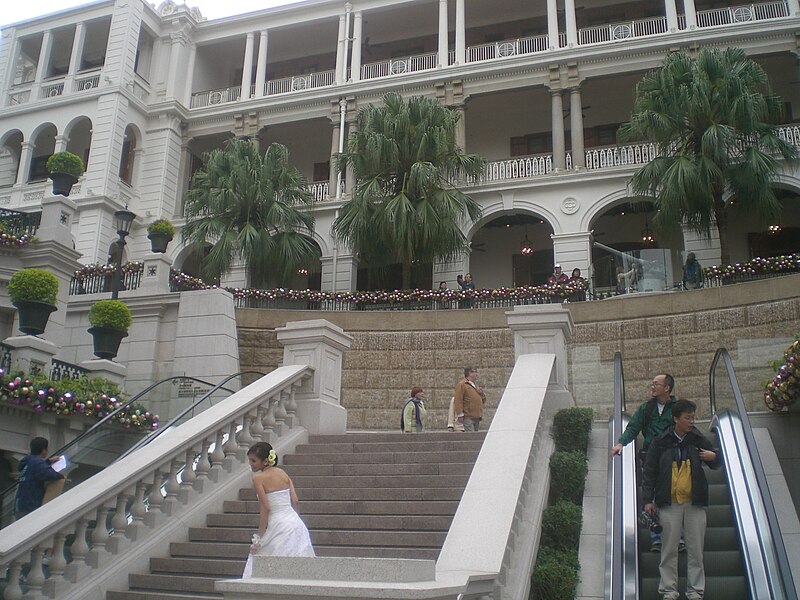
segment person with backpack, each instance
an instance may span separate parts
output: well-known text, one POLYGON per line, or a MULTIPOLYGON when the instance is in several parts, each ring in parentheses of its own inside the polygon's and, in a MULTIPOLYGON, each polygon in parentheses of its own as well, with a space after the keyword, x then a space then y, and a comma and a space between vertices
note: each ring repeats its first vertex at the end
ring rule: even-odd
MULTIPOLYGON (((644 439, 642 448, 639 455, 641 465, 648 449, 653 440, 671 427, 673 422, 671 412, 676 399, 672 393, 675 385, 674 379, 670 374, 663 373, 655 376, 650 384, 651 398, 640 405, 630 420, 626 428, 612 449, 611 456, 620 455, 623 447, 635 440, 641 432, 644 439)), ((661 535, 651 531, 651 552, 661 552, 661 535)))
POLYGON ((690 252, 687 256, 683 269, 683 273, 682 282, 685 290, 689 290, 702 288, 704 283, 703 270, 694 253, 690 252))
POLYGON ((404 433, 421 433, 425 430, 427 416, 424 401, 424 393, 423 388, 416 386, 411 389, 410 397, 405 401, 401 415, 401 421, 400 425, 401 429, 404 433))

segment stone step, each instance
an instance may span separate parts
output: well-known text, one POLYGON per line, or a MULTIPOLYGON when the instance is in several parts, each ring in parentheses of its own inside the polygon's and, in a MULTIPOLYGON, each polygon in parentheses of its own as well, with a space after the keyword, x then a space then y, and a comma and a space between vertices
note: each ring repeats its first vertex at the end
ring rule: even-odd
POLYGON ((174 592, 214 594, 214 582, 217 578, 206 576, 185 574, 180 577, 166 574, 153 574, 149 573, 145 574, 134 573, 129 575, 129 585, 133 588, 143 590, 150 590, 174 592))
POLYGON ((428 432, 420 434, 406 434, 398 432, 381 432, 349 432, 345 434, 323 435, 309 435, 309 444, 331 444, 364 442, 369 443, 397 442, 408 443, 414 443, 436 441, 453 441, 453 438, 465 438, 471 441, 485 439, 486 431, 456 434, 444 431, 438 432, 428 432))
POLYGON ((452 451, 480 450, 483 439, 470 439, 465 435, 458 435, 458 440, 450 441, 436 441, 409 443, 387 441, 374 443, 360 442, 328 444, 324 446, 311 444, 303 444, 296 446, 295 454, 318 454, 322 453, 334 455, 338 461, 339 455, 366 453, 370 454, 383 452, 394 453, 434 452, 445 453, 452 451), (324 452, 320 452, 321 448, 325 448, 324 452))
MULTIPOLYGON (((458 501, 438 501, 418 502, 353 500, 343 501, 306 500, 302 502, 301 511, 302 515, 323 514, 392 515, 404 514, 409 515, 454 515, 458 505, 458 501)), ((224 513, 251 514, 258 514, 260 510, 258 500, 229 500, 224 502, 223 509, 224 513)))
POLYGON ((170 545, 170 555, 174 557, 197 558, 222 559, 240 559, 243 565, 247 557, 249 550, 249 538, 246 542, 240 543, 219 543, 213 544, 186 542, 172 542, 170 545))
MULTIPOLYGON (((314 515, 303 512, 302 519, 310 529, 352 529, 375 530, 428 530, 447 531, 452 521, 453 515, 376 515, 372 516, 360 515, 314 515)), ((242 528, 251 533, 258 528, 259 516, 255 514, 238 515, 234 514, 211 514, 207 516, 207 527, 226 528, 242 528)))
MULTIPOLYGON (((316 553, 321 556, 356 556, 386 558, 427 558, 434 559, 438 557, 441 548, 419 547, 412 546, 402 547, 337 546, 316 543, 314 547, 316 553)), ((198 560, 210 559, 215 560, 227 560, 235 561, 243 569, 250 546, 246 543, 219 543, 215 544, 184 542, 173 542, 170 546, 171 557, 198 560)))
POLYGON ((159 592, 135 590, 127 591, 106 591, 106 600, 196 600, 208 598, 213 599, 218 599, 222 598, 222 594, 205 594, 196 592, 192 593, 168 592, 159 592))
POLYGON ((295 465, 311 465, 318 464, 322 465, 365 464, 407 464, 440 462, 446 458, 447 464, 458 463, 473 463, 478 456, 479 448, 460 451, 451 451, 443 455, 441 452, 430 452, 426 451, 410 452, 401 451, 397 452, 351 453, 336 455, 325 453, 318 453, 306 452, 302 454, 287 455, 280 458, 281 463, 287 470, 295 465))
MULTIPOLYGON (((368 531, 360 529, 314 529, 310 530, 312 544, 320 543, 330 545, 334 544, 377 547, 391 545, 401 546, 416 545, 424 547, 429 547, 437 544, 441 546, 446 535, 446 530, 440 531, 414 530, 409 531, 387 530, 380 529, 372 531, 368 531)), ((246 546, 250 541, 254 529, 194 527, 188 529, 188 537, 190 542, 217 543, 240 543, 246 546)))
POLYGON ((245 557, 236 556, 226 560, 222 559, 209 559, 172 557, 150 558, 150 571, 154 574, 167 574, 167 573, 211 576, 216 578, 239 577, 242 573, 245 557))
POLYGON ((408 475, 470 475, 474 463, 451 463, 419 462, 421 463, 403 464, 394 463, 384 464, 328 464, 306 465, 288 465, 283 468, 289 475, 293 479, 304 476, 385 476, 408 475))
MULTIPOLYGON (((463 487, 404 488, 360 488, 356 494, 352 488, 334 488, 320 489, 314 488, 296 489, 301 505, 307 501, 314 501, 318 500, 327 501, 385 501, 392 500, 425 502, 430 501, 459 501, 463 493, 463 487)), ((241 491, 239 500, 255 500, 256 496, 253 489, 241 491)))
POLYGON ((319 556, 348 557, 387 558, 396 558, 425 559, 436 560, 440 552, 440 548, 418 547, 382 547, 332 546, 320 545, 315 546, 315 553, 319 556))
POLYGON ((355 488, 443 488, 459 488, 463 490, 469 478, 469 473, 460 475, 442 474, 435 475, 357 476, 321 476, 301 475, 292 477, 293 482, 296 489, 317 489, 346 488, 354 491, 356 497, 358 493, 355 488))

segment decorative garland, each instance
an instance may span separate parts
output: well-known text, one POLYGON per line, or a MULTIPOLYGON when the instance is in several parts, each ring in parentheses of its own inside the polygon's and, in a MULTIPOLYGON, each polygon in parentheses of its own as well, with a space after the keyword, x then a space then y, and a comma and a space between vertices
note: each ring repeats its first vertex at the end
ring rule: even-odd
POLYGON ((794 254, 763 258, 758 257, 744 263, 739 263, 722 267, 716 265, 704 269, 705 278, 710 278, 726 280, 735 280, 739 278, 744 278, 756 275, 764 275, 800 272, 800 254, 794 254))
POLYGON ((31 235, 25 234, 18 236, 11 233, 7 233, 0 230, 0 247, 15 247, 22 248, 28 246, 33 239, 31 235))
MULTIPOLYGON (((116 271, 116 264, 104 264, 96 263, 86 265, 75 271, 73 277, 79 280, 100 276, 113 275, 116 271)), ((139 261, 131 261, 122 265, 122 273, 133 273, 142 272, 144 268, 143 262, 139 261)))
POLYGON ((773 364, 777 369, 777 373, 772 381, 766 384, 766 390, 764 396, 765 403, 770 410, 778 412, 800 400, 800 339, 796 339, 787 349, 784 354, 783 361, 777 361, 773 364))
MULTIPOLYGON (((38 413, 48 412, 63 416, 81 415, 99 420, 125 404, 119 393, 113 384, 101 378, 53 381, 39 376, 27 376, 23 373, 7 374, 0 368, 0 402, 21 406, 28 406, 38 413)), ((132 403, 122 410, 111 420, 126 429, 136 429, 145 431, 158 429, 159 416, 150 413, 142 404, 132 403)))

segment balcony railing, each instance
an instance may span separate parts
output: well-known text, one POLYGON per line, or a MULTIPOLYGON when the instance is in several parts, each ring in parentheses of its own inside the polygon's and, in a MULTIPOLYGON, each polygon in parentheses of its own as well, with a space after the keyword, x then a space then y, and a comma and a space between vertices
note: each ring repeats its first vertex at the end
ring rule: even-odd
POLYGON ((59 96, 63 95, 65 83, 63 79, 59 81, 50 83, 43 85, 40 94, 40 98, 50 98, 59 96))
POLYGON ((309 184, 308 188, 311 193, 313 197, 315 202, 320 202, 324 201, 328 199, 329 186, 329 182, 322 182, 316 183, 309 184))
POLYGON ((529 54, 546 51, 549 46, 549 40, 547 34, 535 36, 501 41, 473 46, 467 47, 467 62, 474 62, 512 57, 513 56, 529 54))
POLYGON ((767 3, 752 4, 697 11, 697 21, 698 27, 709 27, 765 20, 789 16, 787 2, 769 2, 767 3))
POLYGON ((327 71, 294 76, 268 81, 265 84, 265 95, 273 95, 293 92, 329 86, 335 84, 335 70, 327 71))
POLYGON ((34 236, 41 222, 41 211, 29 213, 6 209, 0 209, 0 225, 2 225, 2 230, 6 233, 12 234, 18 237, 23 235, 34 236))
POLYGON ((97 72, 92 74, 84 75, 76 77, 74 84, 74 91, 84 91, 94 89, 99 87, 100 77, 100 73, 97 72))
POLYGON ((9 95, 9 104, 12 106, 24 104, 29 102, 31 94, 31 88, 24 88, 26 89, 12 90, 9 95))
POLYGON ((601 43, 640 37, 656 35, 667 31, 667 25, 665 16, 645 19, 628 21, 582 28, 578 32, 578 43, 581 45, 601 43))
POLYGON ((241 95, 241 86, 230 87, 194 93, 191 98, 191 108, 197 108, 227 103, 237 101, 241 95))
POLYGON ((82 377, 88 377, 90 373, 88 370, 73 364, 62 361, 52 358, 51 363, 50 380, 57 381, 68 379, 79 379, 82 377))
POLYGON ((390 76, 435 69, 438 63, 438 54, 434 52, 414 56, 393 58, 377 62, 362 65, 361 70, 361 79, 371 79, 390 76))
POLYGON ((553 158, 552 154, 542 154, 488 162, 486 166, 483 176, 479 182, 487 182, 508 180, 529 178, 550 173, 553 169, 553 158))
POLYGON ((602 169, 610 167, 633 165, 641 165, 649 162, 657 156, 656 148, 654 144, 643 143, 645 144, 633 144, 622 146, 614 146, 602 148, 593 148, 585 150, 585 165, 587 169, 602 169))

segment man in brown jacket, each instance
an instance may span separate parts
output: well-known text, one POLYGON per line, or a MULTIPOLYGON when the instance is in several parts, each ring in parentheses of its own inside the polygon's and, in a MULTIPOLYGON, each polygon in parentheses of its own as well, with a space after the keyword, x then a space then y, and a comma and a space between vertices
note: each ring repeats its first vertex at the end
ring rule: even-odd
POLYGON ((485 395, 481 387, 475 384, 478 374, 477 367, 465 367, 464 372, 464 379, 458 382, 455 387, 454 396, 454 410, 455 414, 463 414, 464 428, 464 432, 475 432, 479 430, 483 412, 483 406, 485 402, 485 395))

